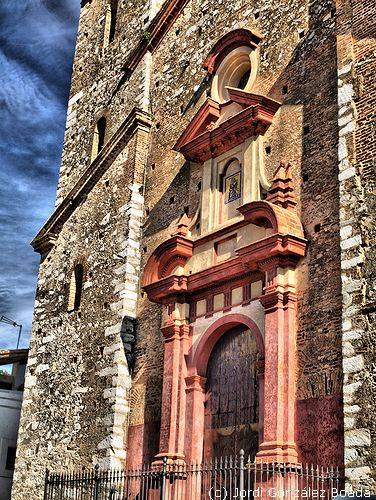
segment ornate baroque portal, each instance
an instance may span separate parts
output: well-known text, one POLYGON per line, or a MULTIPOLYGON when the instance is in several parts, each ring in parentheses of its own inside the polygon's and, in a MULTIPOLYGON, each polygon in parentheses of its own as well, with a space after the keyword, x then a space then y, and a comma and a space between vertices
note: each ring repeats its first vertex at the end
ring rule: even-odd
POLYGON ((266 96, 252 93, 252 87, 257 77, 258 45, 260 37, 244 28, 227 34, 215 46, 204 62, 205 67, 213 75, 211 95, 198 111, 174 147, 187 159, 202 165, 202 194, 200 207, 192 221, 184 214, 174 234, 154 251, 144 269, 143 286, 150 300, 162 304, 164 314, 162 327, 165 343, 161 433, 158 459, 165 456, 172 460, 201 461, 203 457, 233 453, 242 448, 258 459, 297 461, 298 453, 295 434, 296 374, 296 265, 305 254, 306 242, 300 220, 295 211, 295 202, 289 165, 280 164, 270 185, 264 174, 262 137, 278 111, 280 104, 266 96))

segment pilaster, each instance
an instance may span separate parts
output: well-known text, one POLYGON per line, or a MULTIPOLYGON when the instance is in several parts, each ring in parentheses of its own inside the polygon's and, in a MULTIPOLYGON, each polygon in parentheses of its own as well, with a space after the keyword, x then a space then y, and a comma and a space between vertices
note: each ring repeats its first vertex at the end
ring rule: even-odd
POLYGON ((185 355, 187 350, 189 335, 189 327, 187 320, 189 309, 187 304, 182 304, 176 303, 173 308, 173 312, 161 328, 165 343, 162 401, 161 432, 160 437, 160 449, 159 453, 156 457, 157 460, 166 457, 172 460, 184 460, 184 446, 186 411, 186 399, 185 384, 186 370, 185 355))
POLYGON ((265 294, 259 298, 265 310, 265 374, 264 397, 264 420, 263 439, 256 459, 260 461, 284 461, 293 463, 297 461, 297 447, 295 437, 296 403, 296 333, 295 328, 296 306, 296 298, 293 279, 294 275, 293 269, 286 267, 280 267, 279 259, 271 259, 260 266, 266 273, 266 279, 265 294))
POLYGON ((191 463, 198 463, 202 460, 203 452, 204 415, 205 389, 206 378, 197 375, 193 375, 185 378, 186 386, 186 420, 191 423, 191 432, 186 434, 185 446, 187 462, 191 463))

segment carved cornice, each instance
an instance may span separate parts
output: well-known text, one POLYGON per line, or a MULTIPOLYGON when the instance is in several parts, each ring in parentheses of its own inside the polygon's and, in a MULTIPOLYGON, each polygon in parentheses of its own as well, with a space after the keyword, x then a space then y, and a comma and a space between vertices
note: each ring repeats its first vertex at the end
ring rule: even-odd
POLYGON ((170 298, 179 295, 186 293, 188 288, 187 289, 188 276, 182 276, 172 275, 165 278, 159 280, 155 282, 143 286, 143 288, 146 292, 150 300, 157 302, 164 302, 168 303, 170 298))
POLYGON ((289 307, 294 308, 296 304, 297 300, 296 294, 288 290, 274 290, 266 293, 260 297, 260 301, 266 311, 270 312, 278 308, 284 308, 289 307))
POLYGON ((243 264, 239 258, 235 257, 235 258, 230 259, 191 275, 188 278, 188 291, 191 293, 196 293, 215 286, 224 284, 230 281, 234 281, 243 277, 245 273, 245 269, 243 264))
MULTIPOLYGON (((303 230, 298 216, 293 212, 265 201, 258 201, 242 206, 239 210, 244 216, 246 225, 250 223, 268 227, 273 229, 273 234, 242 247, 235 249, 235 257, 192 274, 186 275, 171 275, 164 277, 161 271, 167 267, 162 264, 169 261, 178 247, 177 238, 182 239, 184 244, 178 252, 180 254, 184 253, 186 262, 193 254, 194 250, 201 242, 175 236, 160 245, 153 253, 146 264, 143 286, 150 300, 157 302, 167 303, 180 295, 184 296, 184 301, 189 301, 189 295, 196 295, 206 289, 213 289, 225 282, 237 280, 246 273, 258 272, 267 270, 271 267, 295 267, 298 262, 305 254, 307 243, 303 236, 303 230)), ((231 225, 226 230, 231 231, 231 225)), ((171 267, 169 272, 173 272, 173 268, 171 267)))
POLYGON ((180 151, 184 145, 188 143, 192 140, 197 136, 206 131, 217 121, 220 115, 220 106, 217 102, 210 98, 208 98, 193 118, 186 129, 177 142, 174 147, 175 150, 180 151))
POLYGON ((143 287, 147 294, 149 299, 155 302, 167 303, 174 297, 181 294, 186 295, 195 294, 205 289, 213 287, 230 280, 234 280, 244 275, 245 269, 257 272, 260 268, 265 263, 266 257, 273 260, 275 266, 296 266, 297 262, 305 255, 306 240, 289 235, 274 234, 268 237, 236 250, 237 257, 228 260, 217 265, 213 266, 191 275, 185 275, 181 276, 173 275, 158 280, 143 287))
POLYGON ((232 101, 237 103, 246 108, 250 106, 259 106, 271 120, 275 114, 278 110, 281 105, 281 103, 262 94, 253 93, 237 88, 230 87, 226 87, 230 98, 232 101))
POLYGON ((166 343, 167 342, 177 340, 181 340, 183 341, 189 339, 190 329, 190 325, 187 323, 181 323, 177 322, 172 319, 168 319, 160 328, 166 343))
POLYGON ((306 240, 292 235, 273 234, 273 235, 258 241, 252 244, 238 249, 236 252, 239 256, 244 266, 252 270, 261 267, 265 262, 265 256, 269 259, 276 259, 277 264, 282 265, 287 262, 289 265, 297 263, 305 254, 306 244, 306 240))
POLYGON ((138 108, 134 108, 111 138, 105 145, 94 161, 90 164, 64 199, 60 205, 58 206, 31 243, 35 251, 42 254, 51 249, 62 227, 81 202, 87 195, 105 172, 113 162, 125 145, 137 130, 149 131, 152 123, 151 115, 138 108))
MULTIPOLYGON (((206 299, 210 295, 216 295, 220 293, 226 294, 229 293, 230 288, 246 287, 252 283, 263 280, 264 275, 260 270, 250 271, 242 266, 242 274, 233 276, 229 273, 227 273, 225 278, 215 282, 215 284, 208 287, 203 286, 194 290, 195 297, 197 300, 206 299)), ((190 293, 198 283, 198 279, 194 284, 194 278, 189 284, 190 293)), ((225 308, 230 306, 230 301, 228 301, 227 306, 225 303, 225 308)), ((195 278, 199 273, 192 275, 195 278)), ((205 276, 201 277, 205 280, 205 276)), ((227 300, 225 296, 225 302, 227 300)), ((247 302, 248 298, 245 299, 247 302)))
POLYGON ((205 391, 206 378, 199 375, 193 375, 185 377, 185 381, 186 385, 186 389, 185 389, 187 393, 194 391, 196 391, 204 393, 205 391))
MULTIPOLYGON (((242 98, 236 92, 236 98, 243 102, 239 105, 243 107, 244 95, 248 96, 251 104, 225 121, 216 125, 217 119, 215 119, 216 109, 211 99, 202 106, 190 124, 180 137, 173 149, 182 153, 186 160, 203 163, 210 158, 214 158, 244 142, 249 137, 264 134, 272 122, 275 113, 281 104, 267 97, 240 91, 242 98), (202 124, 207 125, 205 129, 202 124)), ((221 112, 227 107, 229 103, 218 105, 221 112)), ((232 100, 237 104, 236 100, 232 100)))
POLYGON ((179 235, 175 235, 161 244, 152 254, 149 258, 144 270, 143 281, 143 286, 145 287, 150 284, 165 277, 167 271, 172 272, 171 263, 175 268, 178 264, 184 266, 187 260, 192 256, 193 246, 192 240, 186 237, 179 235))
POLYGON ((304 231, 298 215, 293 211, 286 209, 268 201, 257 201, 248 203, 238 208, 238 211, 244 216, 244 220, 261 226, 273 228, 274 232, 276 233, 293 235, 304 240, 304 231))
POLYGON ((180 340, 181 337, 184 336, 185 331, 180 327, 183 325, 178 325, 172 322, 170 323, 165 325, 161 327, 161 331, 165 340, 165 342, 170 342, 176 340, 180 340))

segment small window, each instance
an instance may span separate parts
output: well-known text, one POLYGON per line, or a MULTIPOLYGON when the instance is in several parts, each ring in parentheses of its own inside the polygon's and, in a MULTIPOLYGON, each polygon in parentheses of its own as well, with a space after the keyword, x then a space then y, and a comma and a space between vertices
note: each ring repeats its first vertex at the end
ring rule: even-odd
POLYGON ((97 122, 95 126, 93 138, 92 149, 91 160, 93 161, 97 156, 102 149, 105 143, 106 133, 106 119, 103 115, 97 122))
POLYGON ((115 37, 118 9, 118 0, 108 0, 106 7, 105 22, 104 34, 103 45, 104 48, 108 46, 111 42, 112 43, 115 37))
POLYGON ((111 21, 110 26, 109 41, 110 43, 114 40, 116 27, 118 8, 118 0, 111 0, 111 21))
POLYGON ((15 468, 16 452, 16 448, 14 447, 9 447, 7 448, 6 463, 6 467, 5 465, 6 470, 13 471, 15 468))
POLYGON ((97 153, 99 153, 103 147, 105 142, 106 122, 106 117, 102 117, 98 120, 97 124, 98 142, 98 149, 97 153))
POLYGON ((68 304, 68 312, 76 311, 80 308, 82 292, 83 284, 83 278, 84 272, 82 264, 77 264, 72 272, 70 283, 69 291, 68 304))

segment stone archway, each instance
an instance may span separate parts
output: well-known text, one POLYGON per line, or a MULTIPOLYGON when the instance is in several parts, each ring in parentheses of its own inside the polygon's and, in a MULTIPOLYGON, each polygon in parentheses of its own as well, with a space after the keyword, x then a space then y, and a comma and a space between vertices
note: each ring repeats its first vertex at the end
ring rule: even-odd
MULTIPOLYGON (((258 450, 258 444, 262 442, 263 431, 264 357, 264 344, 263 337, 256 323, 248 315, 233 313, 229 313, 213 322, 202 335, 195 349, 191 350, 187 360, 188 375, 186 379, 186 433, 185 442, 186 456, 188 460, 200 462, 204 458, 227 454, 226 450, 220 451, 220 444, 218 447, 218 434, 231 433, 240 449, 245 447, 247 452, 253 456, 258 450), (208 419, 208 378, 210 383, 210 371, 218 349, 226 353, 226 346, 227 342, 235 342, 239 350, 243 349, 253 353, 252 368, 257 374, 257 398, 255 402, 250 401, 249 410, 255 412, 257 407, 257 418, 243 418, 240 411, 231 418, 237 421, 237 425, 229 425, 230 429, 223 429, 227 426, 209 428, 208 419), (252 432, 252 444, 247 448, 246 443, 247 437, 247 429, 252 432), (236 341, 239 335, 246 341, 236 341), (213 449, 214 440, 217 444, 217 450, 213 449), (234 428, 241 424, 242 429, 234 428), (240 423, 241 419, 245 421, 240 423)), ((245 362, 242 367, 241 377, 253 378, 250 374, 246 375, 247 363, 245 362)), ((236 449, 231 449, 231 439, 228 438, 226 446, 229 453, 234 454, 236 449)), ((213 377, 217 376, 213 370, 213 377)), ((232 366, 230 361, 227 366, 232 366)))

